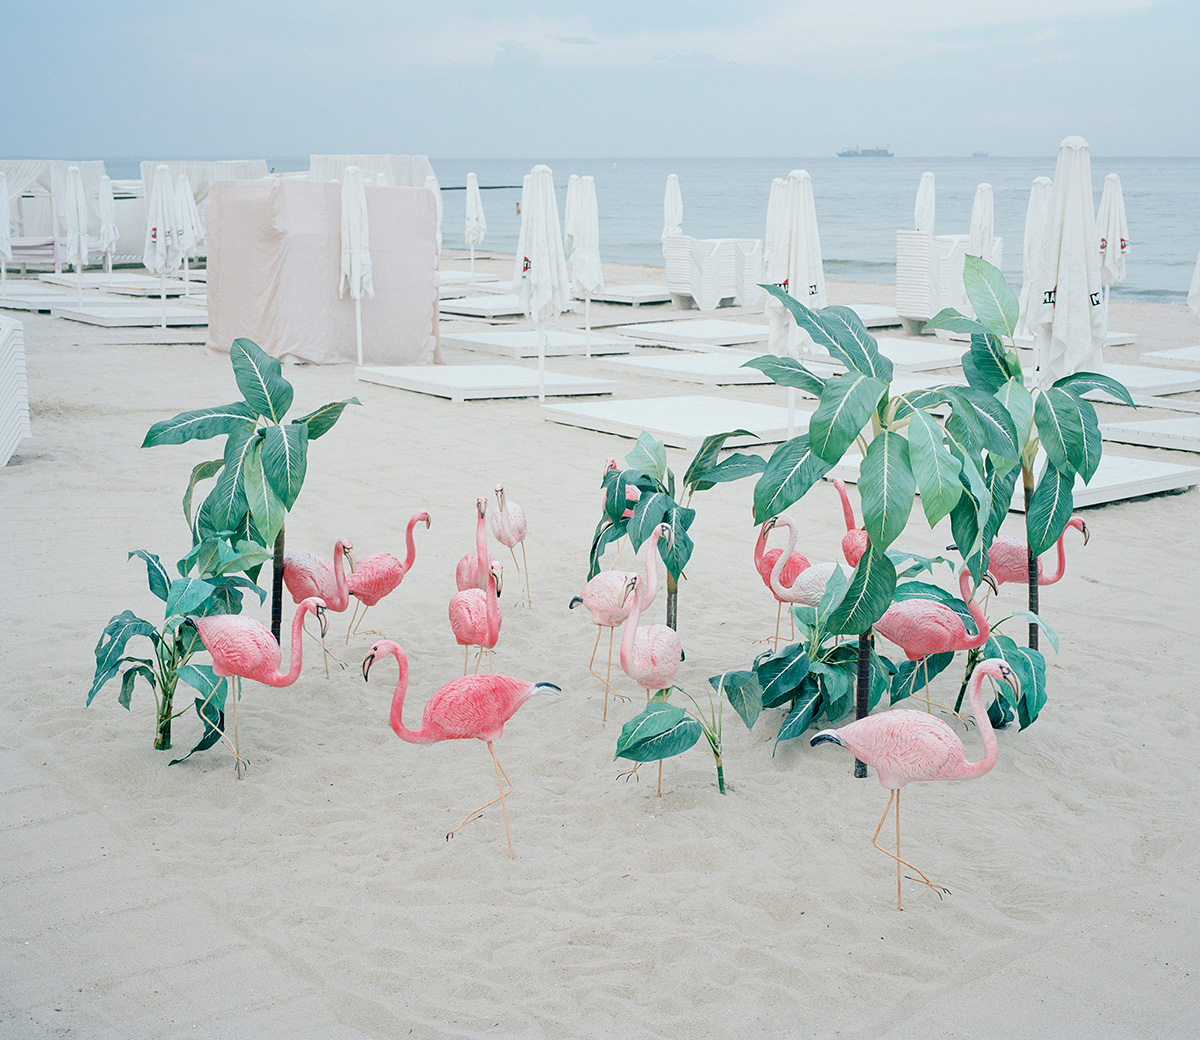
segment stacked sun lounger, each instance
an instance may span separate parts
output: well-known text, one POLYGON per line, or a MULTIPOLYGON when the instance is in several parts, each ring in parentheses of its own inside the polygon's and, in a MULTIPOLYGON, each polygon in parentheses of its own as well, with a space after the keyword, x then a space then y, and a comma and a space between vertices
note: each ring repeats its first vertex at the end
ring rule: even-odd
POLYGON ((693 304, 702 311, 712 310, 724 303, 730 302, 745 306, 754 304, 762 293, 758 286, 762 279, 762 241, 755 239, 697 239, 684 235, 666 237, 663 242, 667 289, 679 305, 686 306, 693 304))
MULTIPOLYGON (((909 334, 919 332, 923 324, 945 307, 952 307, 970 313, 963 286, 963 270, 969 239, 967 235, 948 236, 913 230, 897 230, 896 311, 909 334)), ((992 253, 984 259, 998 267, 1002 260, 1002 238, 995 238, 992 253)))
POLYGON ((20 322, 0 316, 0 466, 6 465, 22 439, 31 436, 25 364, 23 326, 20 322))

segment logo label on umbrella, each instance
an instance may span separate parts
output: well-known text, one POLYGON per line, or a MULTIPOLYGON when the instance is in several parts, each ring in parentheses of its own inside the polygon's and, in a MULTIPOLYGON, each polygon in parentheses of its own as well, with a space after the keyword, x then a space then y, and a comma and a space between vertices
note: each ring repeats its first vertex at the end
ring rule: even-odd
POLYGON ((1043 297, 1043 304, 1053 306, 1056 302, 1056 286, 1054 289, 1044 292, 1043 297))
POLYGON ((809 296, 818 296, 818 287, 817 283, 812 283, 809 287, 809 296))
POLYGON ((1098 292, 1090 294, 1090 300, 1092 306, 1100 306, 1101 302, 1101 294, 1098 292))
POLYGON ((530 269, 531 265, 529 257, 525 256, 523 259, 522 271, 526 272, 530 269))

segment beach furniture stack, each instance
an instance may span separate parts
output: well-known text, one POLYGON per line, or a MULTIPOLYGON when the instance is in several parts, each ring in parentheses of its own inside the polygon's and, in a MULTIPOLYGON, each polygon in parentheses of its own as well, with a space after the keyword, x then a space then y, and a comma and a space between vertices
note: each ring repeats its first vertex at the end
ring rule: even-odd
POLYGON ((694 306, 703 311, 713 310, 724 303, 735 303, 742 306, 751 306, 758 301, 761 291, 758 287, 763 278, 762 239, 698 239, 685 235, 674 235, 663 238, 663 255, 665 260, 667 288, 678 305, 686 307, 694 306))
POLYGON ((23 325, 18 321, 0 315, 0 466, 7 465, 21 440, 32 435, 29 418, 28 395, 26 376, 23 325))

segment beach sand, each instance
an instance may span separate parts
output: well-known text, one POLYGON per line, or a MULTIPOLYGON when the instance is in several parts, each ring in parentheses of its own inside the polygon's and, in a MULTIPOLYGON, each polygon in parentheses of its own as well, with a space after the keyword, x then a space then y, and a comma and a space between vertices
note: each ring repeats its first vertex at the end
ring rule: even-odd
MULTIPOLYGON (((1194 677, 1199 579, 1197 490, 1085 510, 1091 544, 1070 540, 1065 580, 1042 590, 1043 611, 1062 641, 1049 663, 1049 703, 1029 730, 1003 729, 997 768, 974 783, 910 785, 904 799, 903 854, 953 895, 905 881, 903 913, 896 910, 894 865, 869 843, 888 796, 875 777, 855 781, 848 752, 798 739, 772 750, 781 712, 767 710, 752 731, 725 705, 725 797, 704 742, 665 764, 661 799, 649 766, 638 783, 617 779, 616 738, 642 696, 614 665, 616 685, 635 700, 609 708, 587 667, 596 632, 585 612, 566 608, 584 582, 605 457, 623 457, 633 442, 541 421, 533 400, 458 404, 355 381, 352 367, 285 366, 298 414, 355 394, 362 401, 310 449, 306 485, 287 522, 288 547, 330 553, 337 537, 352 539, 357 554, 403 551, 404 522, 418 508, 431 512, 411 573, 367 621, 407 648, 412 677, 405 719, 415 728, 426 697, 463 667, 445 615, 457 559, 474 548, 474 500, 501 482, 528 514, 533 609, 516 607, 517 579, 508 554, 497 671, 562 687, 523 706, 495 747, 515 787, 507 803, 516 859, 509 859, 498 805, 448 842, 445 832, 497 791, 491 759, 480 741, 407 745, 388 729, 395 662, 380 661, 365 684, 359 668, 374 636, 343 640, 348 615, 332 615, 330 643, 348 662, 328 680, 310 641, 299 681, 282 690, 247 682, 238 718, 246 778, 220 747, 168 768, 200 735, 194 712, 176 719, 174 752, 153 751, 153 696, 140 684, 127 713, 112 683, 85 709, 98 635, 120 610, 162 618, 134 549, 159 553, 169 568, 191 547, 180 504, 193 465, 219 454, 220 441, 141 450, 147 427, 180 411, 237 399, 228 358, 145 331, 103 330, 35 315, 24 316, 33 434, 0 476, 0 526, 6 548, 0 621, 1 1035, 13 1037, 783 1037, 1183 1037, 1200 1035, 1200 905, 1196 829, 1200 784, 1194 677)), ((676 682, 702 699, 710 676, 749 664, 774 626, 776 605, 752 567, 751 480, 696 495, 695 550, 679 595, 679 629, 688 655, 676 682)), ((1200 341, 1200 324, 1185 307, 1112 302, 1113 324, 1141 338, 1112 359, 1200 341)), ((834 488, 821 482, 793 509, 810 559, 834 559, 844 528, 834 488)), ((930 532, 916 512, 901 543, 923 553, 945 550, 948 524, 930 532)), ((618 374, 623 397, 692 393, 696 387, 618 374)), ((830 300, 892 302, 892 286, 831 283, 830 300)), ((594 307, 593 322, 657 319, 667 308, 594 307)), ((609 282, 654 281, 662 272, 605 265, 609 282)), ((703 390, 746 400, 779 401, 777 387, 703 390)), ((603 362, 567 358, 554 370, 614 376, 603 362)), ((937 700, 956 695, 959 661, 933 683, 937 700)), ((1022 605, 1020 590, 1004 587, 991 614, 1022 605)), ((971 759, 982 754, 974 728, 964 738, 971 759)), ((447 349, 449 362, 490 360, 447 349)), ((689 460, 672 449, 669 461, 679 475, 689 460)), ((1129 411, 1101 405, 1101 419, 1129 411)))

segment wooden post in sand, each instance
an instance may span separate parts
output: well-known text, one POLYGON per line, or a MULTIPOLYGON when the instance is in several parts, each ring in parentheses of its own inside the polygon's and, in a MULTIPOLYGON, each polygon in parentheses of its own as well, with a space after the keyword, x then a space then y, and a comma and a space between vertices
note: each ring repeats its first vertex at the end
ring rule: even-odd
MULTIPOLYGON (((865 718, 869 713, 869 697, 871 677, 871 661, 872 632, 870 628, 859 636, 857 667, 856 708, 856 720, 865 718)), ((854 765, 854 777, 859 778, 867 778, 867 765, 856 757, 854 765)))
POLYGON ((281 526, 274 544, 274 552, 272 590, 271 631, 277 643, 281 643, 282 600, 284 559, 285 532, 284 525, 281 526))

